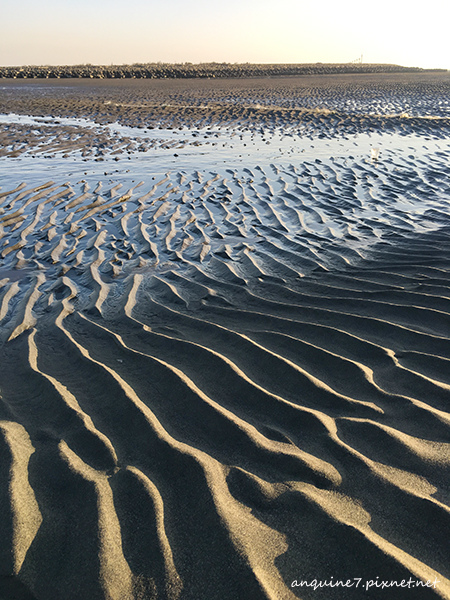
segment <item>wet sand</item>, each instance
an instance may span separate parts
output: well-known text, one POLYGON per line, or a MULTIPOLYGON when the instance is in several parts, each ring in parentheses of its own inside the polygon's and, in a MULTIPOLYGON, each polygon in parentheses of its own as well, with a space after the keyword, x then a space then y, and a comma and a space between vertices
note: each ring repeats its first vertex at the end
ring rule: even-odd
POLYGON ((198 82, 2 82, 0 130, 0 273, 0 597, 26 600, 166 598, 172 600, 450 598, 449 563, 450 361, 450 234, 448 210, 450 164, 448 76, 409 74, 334 79, 198 82), (332 581, 352 584, 312 588, 311 582, 332 581))

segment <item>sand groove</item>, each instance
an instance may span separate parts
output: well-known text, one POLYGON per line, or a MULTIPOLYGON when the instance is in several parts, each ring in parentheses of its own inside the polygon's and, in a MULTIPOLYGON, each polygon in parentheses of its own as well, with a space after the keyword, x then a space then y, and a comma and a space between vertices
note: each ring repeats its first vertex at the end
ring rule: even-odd
MULTIPOLYGON (((335 578, 439 579, 438 587, 399 591, 399 599, 449 598, 448 540, 450 536, 450 381, 448 377, 450 296, 448 201, 441 173, 449 157, 434 155, 434 164, 330 160, 284 165, 171 172, 125 186, 112 180, 47 183, 37 187, 18 185, 0 194, 0 349, 0 472, 3 482, 0 502, 3 512, 2 576, 26 598, 206 600, 328 598, 324 593, 292 587, 294 579, 329 579, 331 564, 335 578), (333 553, 338 539, 349 551, 333 553)), ((361 598, 360 590, 351 589, 335 598, 361 598)), ((379 598, 373 589, 366 598, 379 598)))

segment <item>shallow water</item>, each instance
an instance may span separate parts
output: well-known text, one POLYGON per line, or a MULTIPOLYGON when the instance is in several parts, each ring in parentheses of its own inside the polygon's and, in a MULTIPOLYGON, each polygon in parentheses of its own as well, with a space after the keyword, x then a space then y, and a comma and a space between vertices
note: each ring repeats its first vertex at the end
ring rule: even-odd
POLYGON ((298 165, 305 161, 341 159, 383 165, 389 168, 414 167, 415 161, 424 161, 439 166, 450 159, 450 141, 415 134, 403 135, 392 133, 363 133, 323 140, 320 136, 303 136, 291 130, 280 130, 273 132, 254 132, 218 126, 196 129, 187 128, 173 129, 156 128, 150 129, 126 126, 118 123, 100 125, 89 119, 56 118, 52 119, 9 114, 0 116, 0 123, 14 123, 33 126, 44 124, 55 128, 72 127, 92 129, 99 133, 116 134, 131 140, 157 142, 157 147, 116 157, 105 154, 100 161, 93 158, 82 158, 80 151, 39 153, 29 149, 17 158, 0 158, 0 165, 5 164, 3 184, 20 179, 31 182, 37 172, 42 176, 92 178, 104 176, 105 172, 115 178, 119 177, 129 180, 147 177, 149 173, 158 174, 170 171, 187 171, 198 168, 221 168, 225 166, 237 168, 247 165, 267 166, 272 163, 279 165, 298 165), (372 159, 373 148, 379 149, 379 156, 377 160, 372 159))

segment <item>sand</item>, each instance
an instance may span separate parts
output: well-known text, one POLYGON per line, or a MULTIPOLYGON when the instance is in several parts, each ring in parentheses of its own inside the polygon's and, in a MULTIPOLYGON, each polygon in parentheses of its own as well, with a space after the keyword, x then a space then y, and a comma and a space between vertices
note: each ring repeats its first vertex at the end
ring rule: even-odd
POLYGON ((0 304, 0 598, 26 600, 146 600, 413 599, 450 598, 449 546, 450 382, 450 228, 448 210, 450 163, 449 75, 426 74, 386 75, 335 78, 150 82, 1 82, 0 304))

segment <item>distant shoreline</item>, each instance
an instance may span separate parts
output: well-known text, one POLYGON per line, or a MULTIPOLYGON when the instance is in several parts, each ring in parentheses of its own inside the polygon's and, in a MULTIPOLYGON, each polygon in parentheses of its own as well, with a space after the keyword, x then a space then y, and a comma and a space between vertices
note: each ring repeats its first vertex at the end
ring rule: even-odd
POLYGON ((339 74, 402 73, 448 72, 446 69, 428 69, 387 64, 372 64, 356 63, 328 64, 324 63, 304 64, 255 64, 203 63, 199 64, 185 63, 180 64, 158 63, 138 63, 130 65, 94 65, 86 64, 82 65, 44 66, 10 66, 0 67, 0 78, 31 79, 85 78, 102 79, 118 79, 125 78, 158 79, 266 77, 339 74))

